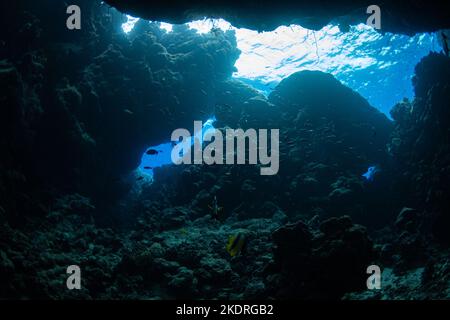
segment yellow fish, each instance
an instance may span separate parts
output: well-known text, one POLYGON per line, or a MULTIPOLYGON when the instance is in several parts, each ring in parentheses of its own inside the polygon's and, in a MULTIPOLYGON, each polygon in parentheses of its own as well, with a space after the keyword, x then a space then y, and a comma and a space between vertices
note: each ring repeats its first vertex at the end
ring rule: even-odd
POLYGON ((245 246, 246 242, 246 238, 244 234, 243 233, 239 233, 236 235, 230 236, 227 244, 226 247, 227 252, 233 257, 242 252, 245 246))

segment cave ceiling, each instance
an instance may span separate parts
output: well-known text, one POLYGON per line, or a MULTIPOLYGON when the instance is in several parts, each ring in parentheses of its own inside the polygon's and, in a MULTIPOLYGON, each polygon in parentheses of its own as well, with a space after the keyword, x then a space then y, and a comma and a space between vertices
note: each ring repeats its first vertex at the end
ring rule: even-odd
POLYGON ((413 34, 423 32, 432 32, 437 30, 450 28, 450 18, 449 1, 425 1, 421 0, 409 1, 400 0, 395 1, 351 0, 324 0, 306 1, 302 0, 292 1, 283 0, 271 1, 264 0, 230 1, 204 1, 196 0, 192 1, 142 0, 106 0, 105 2, 122 12, 148 20, 179 24, 204 18, 223 18, 236 27, 241 27, 261 31, 271 31, 281 25, 297 24, 313 30, 318 30, 331 22, 336 23, 345 28, 349 25, 365 22, 369 16, 366 12, 367 6, 375 4, 381 8, 381 31, 405 34, 413 34))

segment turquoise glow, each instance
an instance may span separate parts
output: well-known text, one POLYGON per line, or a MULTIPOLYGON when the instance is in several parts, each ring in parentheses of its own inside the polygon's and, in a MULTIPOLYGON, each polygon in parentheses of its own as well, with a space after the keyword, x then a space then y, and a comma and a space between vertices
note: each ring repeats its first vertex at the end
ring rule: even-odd
MULTIPOLYGON (((167 142, 156 146, 152 146, 146 149, 146 150, 142 156, 140 166, 139 164, 138 171, 141 173, 150 177, 153 177, 153 171, 155 168, 173 164, 171 156, 172 151, 174 144, 171 142, 167 142)), ((194 142, 194 139, 198 139, 203 144, 203 139, 206 133, 211 130, 215 130, 213 125, 216 120, 217 119, 213 116, 203 123, 201 132, 194 133, 194 137, 187 140, 188 147, 192 146, 194 142)))

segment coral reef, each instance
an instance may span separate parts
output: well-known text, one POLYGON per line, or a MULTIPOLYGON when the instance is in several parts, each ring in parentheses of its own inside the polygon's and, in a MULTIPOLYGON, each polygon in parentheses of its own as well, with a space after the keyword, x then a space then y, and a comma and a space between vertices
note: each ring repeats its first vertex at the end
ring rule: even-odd
POLYGON ((432 52, 417 65, 414 81, 416 99, 400 103, 392 109, 393 122, 367 103, 365 99, 329 75, 318 71, 304 71, 290 75, 267 97, 231 76, 239 53, 233 31, 198 34, 182 24, 168 34, 155 24, 141 20, 128 36, 119 31, 124 17, 96 1, 78 1, 90 9, 83 13, 87 28, 73 33, 55 26, 54 14, 64 6, 52 3, 48 12, 37 4, 11 3, 10 16, 1 21, 0 80, 3 90, 0 100, 0 279, 0 299, 270 299, 428 299, 450 298, 448 250, 450 220, 448 203, 450 162, 449 127, 450 58, 432 52), (280 171, 275 177, 260 176, 258 166, 208 165, 155 167, 153 184, 134 171, 145 148, 166 140, 174 128, 191 127, 193 120, 205 120, 214 113, 218 130, 230 128, 280 128, 280 171), (381 291, 366 292, 366 267, 372 264, 381 265, 386 284, 381 291), (74 264, 82 267, 82 290, 66 290, 66 267, 74 264), (245 248, 232 258, 224 248, 230 236, 245 234, 245 248), (361 176, 372 165, 380 166, 382 174, 370 183, 361 176), (210 207, 215 198, 222 209, 216 216, 210 207))

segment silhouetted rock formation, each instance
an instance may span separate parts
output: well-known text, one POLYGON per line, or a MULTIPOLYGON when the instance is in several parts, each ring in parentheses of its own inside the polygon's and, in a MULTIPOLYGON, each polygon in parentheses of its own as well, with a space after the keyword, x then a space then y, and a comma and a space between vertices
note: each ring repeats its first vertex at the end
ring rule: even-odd
POLYGON ((444 242, 450 243, 450 237, 449 233, 450 223, 448 196, 450 192, 450 147, 449 143, 450 111, 448 103, 450 95, 450 58, 440 54, 433 53, 423 59, 416 67, 416 74, 413 81, 416 97, 412 102, 406 101, 395 106, 391 113, 396 125, 390 144, 390 150, 394 157, 399 175, 398 189, 403 189, 403 198, 409 199, 409 203, 402 203, 425 211, 428 226, 432 228, 435 236, 444 242))

